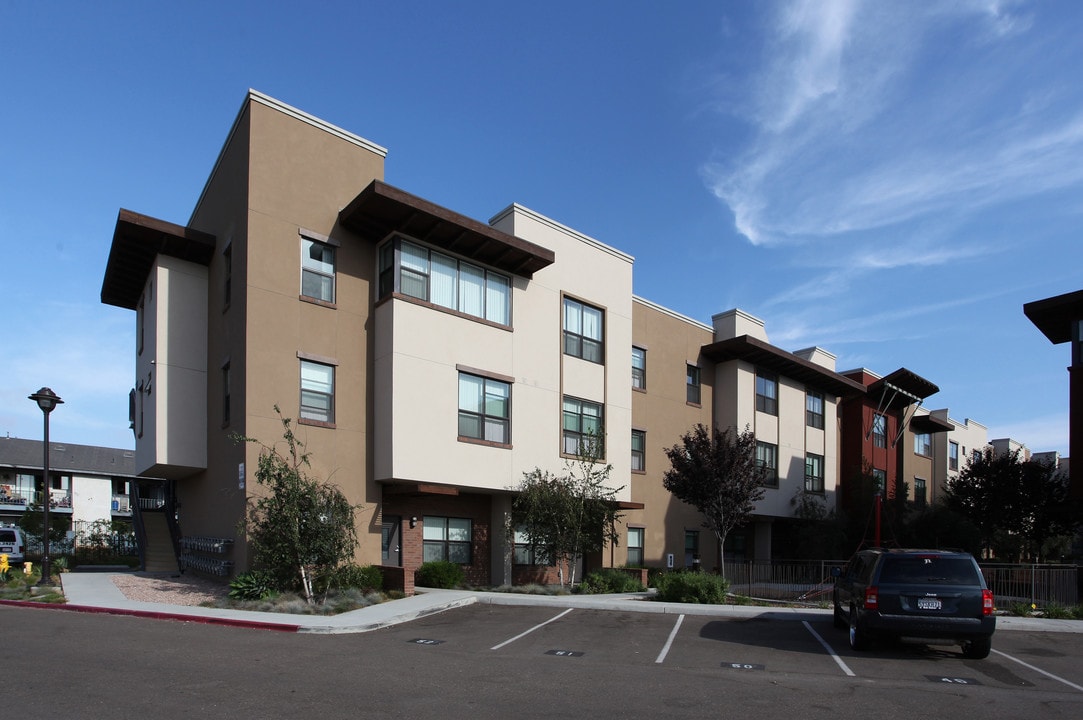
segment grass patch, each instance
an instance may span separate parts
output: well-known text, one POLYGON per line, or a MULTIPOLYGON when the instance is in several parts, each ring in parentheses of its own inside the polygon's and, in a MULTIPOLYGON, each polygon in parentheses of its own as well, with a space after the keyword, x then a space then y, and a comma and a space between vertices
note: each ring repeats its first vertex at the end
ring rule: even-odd
POLYGON ((202 604, 205 607, 253 611, 258 612, 329 616, 348 612, 403 597, 402 593, 385 593, 377 591, 367 591, 356 588, 329 590, 325 596, 320 596, 317 602, 310 604, 298 594, 293 592, 272 593, 264 598, 248 600, 226 598, 202 604))

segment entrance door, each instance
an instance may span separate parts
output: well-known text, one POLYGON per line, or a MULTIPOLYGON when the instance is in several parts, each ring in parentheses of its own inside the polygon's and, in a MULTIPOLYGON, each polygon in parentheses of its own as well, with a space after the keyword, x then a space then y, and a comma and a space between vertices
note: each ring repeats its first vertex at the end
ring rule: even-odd
POLYGON ((400 536, 401 516, 384 516, 382 527, 382 564, 389 566, 402 566, 400 536))

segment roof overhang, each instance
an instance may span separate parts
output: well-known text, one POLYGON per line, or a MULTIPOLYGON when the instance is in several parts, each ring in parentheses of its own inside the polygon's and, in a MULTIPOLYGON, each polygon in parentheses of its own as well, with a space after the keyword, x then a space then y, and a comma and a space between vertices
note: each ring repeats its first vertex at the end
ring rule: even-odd
POLYGON ((867 391, 869 395, 888 395, 891 399, 882 409, 906 407, 915 403, 920 403, 926 398, 940 391, 938 386, 905 368, 901 368, 870 384, 867 391))
POLYGON ((915 432, 932 434, 944 432, 949 432, 955 429, 952 423, 930 415, 915 415, 910 422, 910 428, 915 432))
POLYGON ((215 246, 215 236, 127 210, 120 209, 106 268, 100 296, 102 303, 135 310, 149 273, 157 255, 163 254, 203 265, 209 265, 215 246))
POLYGON ((397 232, 512 274, 528 278, 555 261, 555 253, 551 250, 495 229, 488 225, 449 210, 375 179, 348 205, 340 212, 339 218, 343 226, 368 239, 378 241, 393 233, 397 232))
POLYGON ((754 337, 744 335, 717 342, 702 347, 701 351, 705 357, 717 363, 733 360, 743 360, 781 375, 798 381, 809 387, 823 391, 837 397, 849 397, 863 394, 866 390, 862 384, 798 356, 780 349, 754 337))
POLYGON ((1024 304, 1023 311, 1027 318, 1054 344, 1069 342, 1072 338, 1072 323, 1083 319, 1083 290, 1024 304))

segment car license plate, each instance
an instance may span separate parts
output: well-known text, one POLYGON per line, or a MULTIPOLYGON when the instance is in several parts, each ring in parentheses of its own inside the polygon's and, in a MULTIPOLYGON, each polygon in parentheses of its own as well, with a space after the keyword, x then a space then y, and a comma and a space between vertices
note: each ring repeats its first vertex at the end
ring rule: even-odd
POLYGON ((942 606, 940 598, 919 598, 917 602, 918 608, 922 610, 940 610, 942 606))

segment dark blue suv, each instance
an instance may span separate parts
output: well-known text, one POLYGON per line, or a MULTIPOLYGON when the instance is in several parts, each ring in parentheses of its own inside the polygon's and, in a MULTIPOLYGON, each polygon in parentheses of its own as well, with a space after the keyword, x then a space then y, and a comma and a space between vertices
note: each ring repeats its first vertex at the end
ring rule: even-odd
POLYGON ((995 627, 994 599, 973 556, 962 551, 869 549, 858 552, 841 571, 837 569, 833 594, 835 627, 849 629, 850 646, 855 650, 867 650, 875 639, 912 638, 932 644, 960 644, 965 658, 980 659, 988 656, 995 627))

